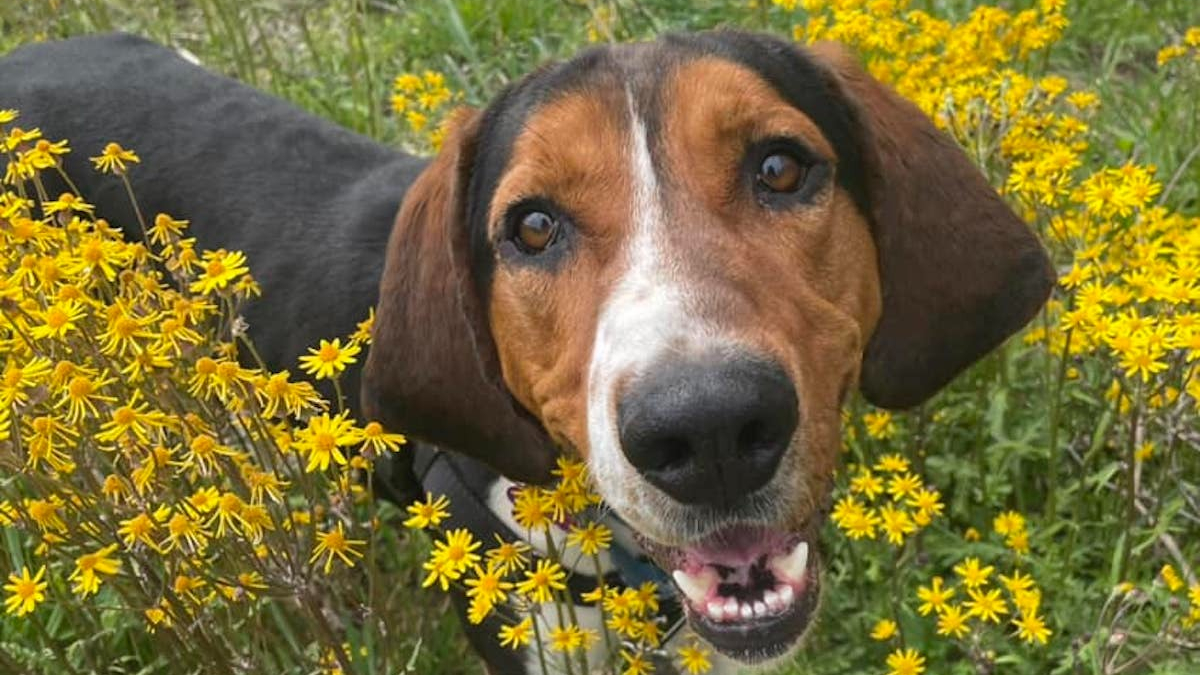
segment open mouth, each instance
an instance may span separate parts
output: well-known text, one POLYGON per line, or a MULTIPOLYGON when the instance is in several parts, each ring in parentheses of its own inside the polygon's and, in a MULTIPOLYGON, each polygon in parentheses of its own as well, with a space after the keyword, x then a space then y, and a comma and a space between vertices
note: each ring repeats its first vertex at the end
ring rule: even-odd
POLYGON ((796 644, 810 623, 819 597, 818 563, 815 548, 802 534, 773 530, 758 526, 736 526, 720 530, 691 545, 677 548, 644 541, 643 545, 663 569, 670 570, 693 630, 720 652, 743 663, 753 663, 780 656, 796 644))

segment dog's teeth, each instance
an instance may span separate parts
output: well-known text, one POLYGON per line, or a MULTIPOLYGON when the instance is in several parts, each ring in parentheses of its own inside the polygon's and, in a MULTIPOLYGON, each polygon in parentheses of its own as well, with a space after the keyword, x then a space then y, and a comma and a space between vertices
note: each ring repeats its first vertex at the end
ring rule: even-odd
POLYGON ((783 584, 776 588, 780 598, 782 608, 783 607, 790 607, 795 600, 795 592, 791 585, 787 584, 783 584))
POLYGON ((754 616, 754 611, 750 603, 744 603, 740 605, 740 617, 744 620, 751 620, 754 616))
POLYGON ((775 573, 792 582, 799 582, 804 579, 808 560, 808 543, 803 541, 794 547, 792 551, 785 556, 776 557, 771 562, 771 567, 775 573))
POLYGON ((717 574, 715 570, 706 566, 700 572, 693 574, 680 570, 675 570, 672 575, 675 582, 683 593, 696 605, 703 605, 707 598, 709 591, 717 580, 717 574))
POLYGON ((736 599, 732 598, 728 598, 724 604, 724 611, 726 619, 736 619, 739 613, 739 605, 736 599))
POLYGON ((712 600, 707 605, 707 612, 710 618, 718 622, 724 621, 725 617, 725 606, 723 602, 719 600, 712 600))
POLYGON ((757 617, 765 617, 768 613, 768 609, 765 603, 761 601, 755 601, 753 605, 754 615, 757 617))
POLYGON ((774 612, 780 609, 783 604, 779 594, 775 591, 770 589, 764 592, 763 600, 767 608, 774 612))

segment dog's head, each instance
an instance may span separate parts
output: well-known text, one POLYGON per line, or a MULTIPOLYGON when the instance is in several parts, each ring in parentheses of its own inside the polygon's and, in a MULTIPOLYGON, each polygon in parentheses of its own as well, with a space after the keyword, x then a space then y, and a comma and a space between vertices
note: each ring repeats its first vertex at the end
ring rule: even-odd
POLYGON ((604 499, 634 529, 684 593, 691 625, 720 651, 747 662, 775 656, 799 642, 819 594, 816 532, 825 511, 839 445, 839 407, 856 382, 868 400, 888 408, 916 405, 1034 316, 1053 284, 1045 251, 952 141, 936 130, 919 110, 873 79, 834 44, 805 49, 766 36, 720 32, 589 50, 571 61, 542 69, 505 91, 485 111, 460 113, 444 148, 406 197, 389 249, 363 396, 368 413, 415 435, 474 456, 517 480, 544 481, 560 446, 585 456, 604 499))

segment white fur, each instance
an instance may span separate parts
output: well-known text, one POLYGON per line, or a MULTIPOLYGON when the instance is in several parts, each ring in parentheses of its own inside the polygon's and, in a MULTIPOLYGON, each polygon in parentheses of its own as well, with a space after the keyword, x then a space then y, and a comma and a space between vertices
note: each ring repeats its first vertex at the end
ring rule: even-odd
POLYGON ((666 530, 666 524, 657 522, 662 515, 653 503, 669 498, 645 481, 622 453, 618 430, 614 385, 624 375, 645 373, 655 361, 670 353, 703 353, 723 342, 715 329, 696 317, 688 308, 695 305, 665 232, 671 227, 662 204, 658 177, 650 153, 645 125, 638 116, 630 94, 629 107, 631 136, 628 149, 633 181, 633 196, 630 215, 631 234, 626 243, 623 274, 601 307, 588 372, 587 413, 590 469, 604 498, 623 518, 652 535, 666 530))

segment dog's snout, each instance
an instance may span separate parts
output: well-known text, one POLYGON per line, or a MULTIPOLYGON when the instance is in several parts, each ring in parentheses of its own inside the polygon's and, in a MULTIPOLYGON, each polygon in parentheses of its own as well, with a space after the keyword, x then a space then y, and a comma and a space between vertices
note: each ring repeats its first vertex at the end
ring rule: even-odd
POLYGON ((772 477, 789 445, 798 423, 798 400, 794 385, 782 368, 773 362, 744 358, 704 362, 672 362, 660 365, 634 382, 618 403, 618 421, 622 450, 630 462, 648 481, 682 503, 732 506, 739 498, 765 485, 772 477))

